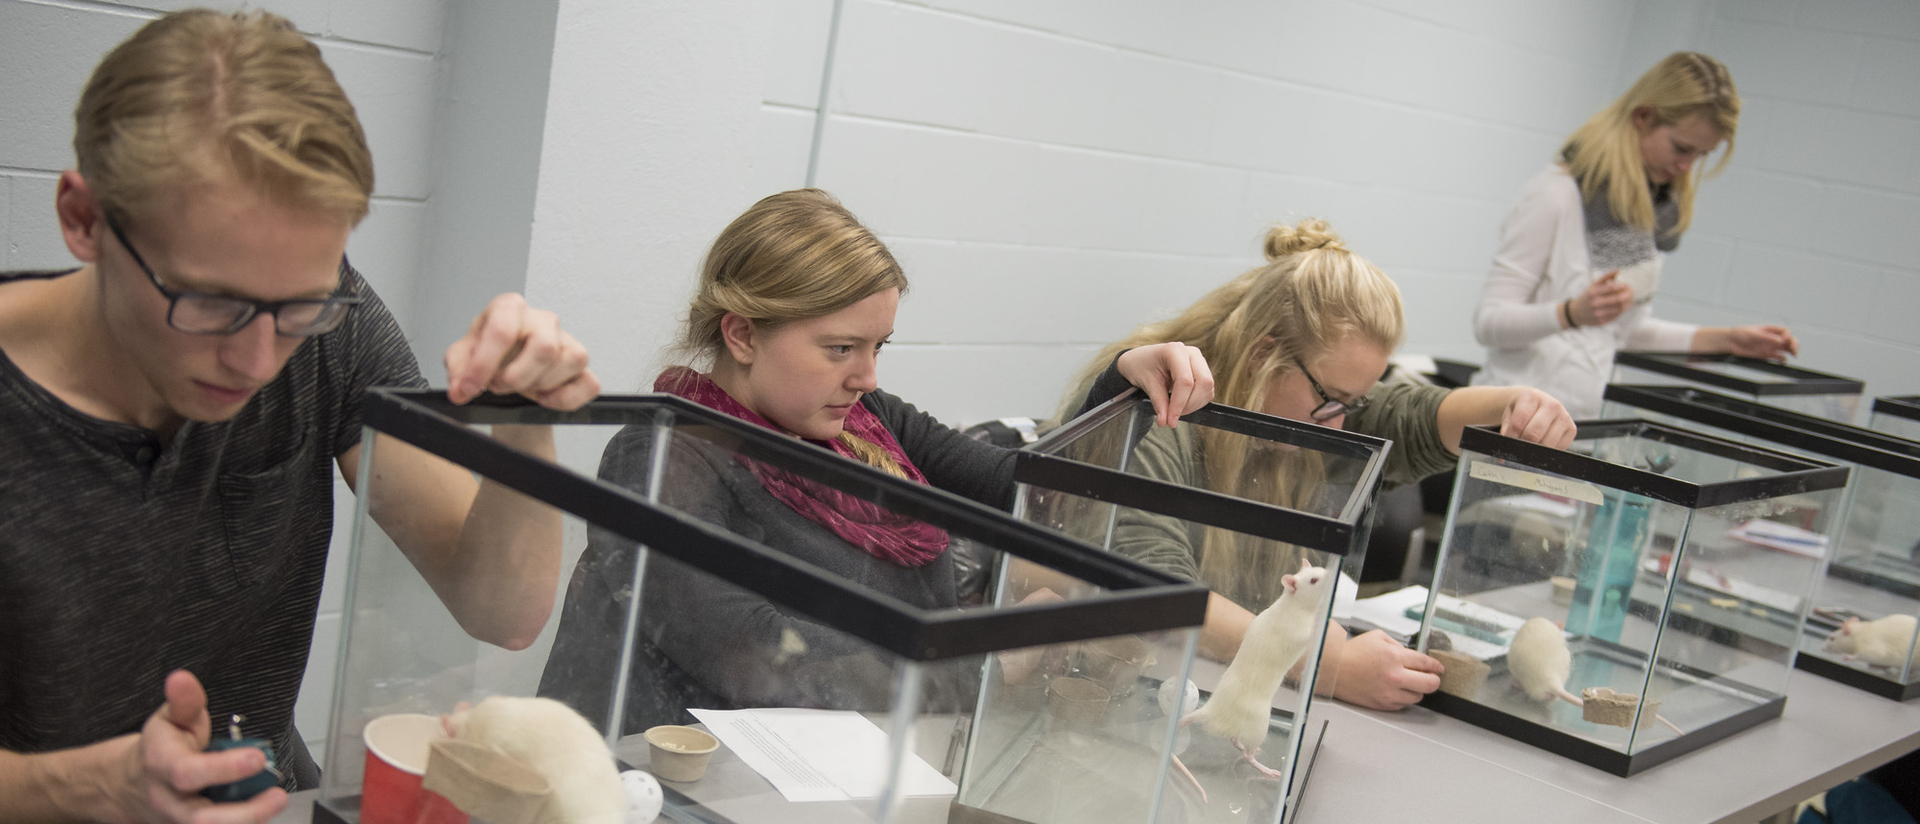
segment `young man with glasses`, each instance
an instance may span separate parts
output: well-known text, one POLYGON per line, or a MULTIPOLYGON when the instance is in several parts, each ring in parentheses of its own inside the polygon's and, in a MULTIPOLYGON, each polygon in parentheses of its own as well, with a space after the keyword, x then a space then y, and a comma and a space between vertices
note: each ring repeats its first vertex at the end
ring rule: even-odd
MULTIPOLYGON (((191 11, 153 21, 108 55, 89 81, 75 115, 78 168, 60 175, 55 205, 66 246, 84 265, 64 271, 0 274, 0 578, 0 820, 265 821, 287 803, 282 789, 213 810, 199 791, 253 775, 268 765, 256 749, 205 753, 211 717, 245 716, 248 733, 271 740, 285 788, 310 786, 318 775, 292 724, 330 539, 334 466, 358 489, 361 394, 372 385, 426 386, 399 327, 344 254, 349 232, 367 211, 373 164, 355 113, 314 47, 280 17, 191 11)), ((390 499, 369 501, 370 510, 470 635, 510 649, 528 646, 550 616, 559 568, 560 518, 553 512, 414 450, 381 447, 372 465, 390 499)), ((464 403, 484 391, 524 394, 551 408, 576 408, 599 393, 581 345, 515 294, 497 297, 446 354, 451 400, 464 403)), ((542 427, 501 427, 496 438, 551 456, 552 434, 542 427)))

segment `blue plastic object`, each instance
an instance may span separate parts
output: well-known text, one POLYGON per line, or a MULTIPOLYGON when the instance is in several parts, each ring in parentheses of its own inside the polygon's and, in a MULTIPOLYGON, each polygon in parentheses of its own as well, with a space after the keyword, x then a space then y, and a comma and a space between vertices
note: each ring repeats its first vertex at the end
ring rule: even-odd
POLYGON ((255 775, 232 783, 208 787, 201 792, 203 796, 217 803, 243 802, 279 784, 279 773, 274 767, 274 754, 271 746, 265 739, 241 737, 239 722, 245 719, 237 715, 231 719, 228 738, 214 738, 206 749, 209 753, 247 747, 258 749, 265 755, 267 767, 255 775))

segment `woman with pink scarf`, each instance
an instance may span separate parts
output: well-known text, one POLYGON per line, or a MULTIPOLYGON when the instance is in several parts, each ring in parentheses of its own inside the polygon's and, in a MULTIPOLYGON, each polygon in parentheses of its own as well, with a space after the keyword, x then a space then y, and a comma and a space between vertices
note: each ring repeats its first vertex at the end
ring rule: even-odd
MULTIPOLYGON (((653 387, 893 474, 1006 510, 1013 500, 1013 451, 975 441, 878 388, 877 357, 891 333, 906 277, 888 249, 833 197, 816 189, 777 193, 755 204, 722 232, 709 252, 676 354, 691 365, 668 368, 653 387)), ((875 709, 887 706, 892 682, 888 655, 717 579, 654 554, 648 566, 622 733, 691 720, 686 708, 808 707, 875 709)), ((668 458, 668 504, 874 591, 924 609, 952 608, 959 604, 958 571, 945 532, 766 466, 738 460, 728 451, 675 444, 668 458)), ((596 529, 572 577, 541 693, 564 701, 603 725, 608 714, 635 550, 633 543, 596 529)), ((1111 367, 1151 397, 1163 426, 1210 400, 1213 381, 1196 349, 1174 342, 1127 351, 1111 367)), ((629 428, 608 443, 600 476, 638 489, 653 457, 649 429, 629 428)), ((978 674, 955 662, 930 680, 926 706, 955 708, 969 700, 978 674)))

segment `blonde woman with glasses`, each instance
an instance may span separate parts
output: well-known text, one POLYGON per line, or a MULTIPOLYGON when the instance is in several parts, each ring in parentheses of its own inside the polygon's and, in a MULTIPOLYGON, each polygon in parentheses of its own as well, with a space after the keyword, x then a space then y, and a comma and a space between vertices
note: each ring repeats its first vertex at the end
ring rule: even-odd
MULTIPOLYGON (((1121 389, 1108 367, 1123 353, 1140 347, 1179 341, 1200 350, 1212 370, 1216 403, 1392 439, 1387 478, 1401 484, 1450 468, 1456 462, 1462 430, 1469 425, 1498 425, 1504 433, 1560 448, 1571 442, 1574 426, 1561 405, 1545 393, 1525 387, 1478 387, 1449 390, 1411 379, 1382 381, 1405 327, 1398 288, 1377 267, 1350 250, 1323 220, 1273 227, 1264 241, 1267 262, 1210 292, 1172 319, 1144 325, 1091 360, 1067 396, 1077 408, 1083 398, 1110 396, 1121 389)), ((1116 531, 1115 550, 1160 569, 1205 583, 1213 590, 1201 642, 1201 654, 1220 660, 1232 659, 1255 613, 1265 606, 1250 592, 1268 571, 1297 569, 1298 554, 1238 546, 1223 534, 1193 534, 1164 520, 1135 511, 1116 531)), ((1317 468, 1283 455, 1252 455, 1207 444, 1207 436, 1182 428, 1151 433, 1135 455, 1141 471, 1167 480, 1296 507, 1316 490, 1317 468), (1192 476, 1202 465, 1208 477, 1192 476)), ((1350 639, 1336 625, 1329 634, 1327 660, 1337 662, 1330 692, 1345 701, 1377 709, 1400 709, 1438 687, 1441 664, 1374 631, 1350 639)))

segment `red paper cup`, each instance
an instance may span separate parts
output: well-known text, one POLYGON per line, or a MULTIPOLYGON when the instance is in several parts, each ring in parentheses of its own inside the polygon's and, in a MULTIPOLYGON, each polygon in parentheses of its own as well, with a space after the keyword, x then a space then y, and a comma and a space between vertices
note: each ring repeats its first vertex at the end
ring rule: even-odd
POLYGON ((394 714, 379 717, 368 723, 363 732, 366 754, 360 819, 363 824, 468 824, 469 817, 440 795, 424 789, 422 784, 431 742, 446 735, 438 716, 419 714, 394 714))

